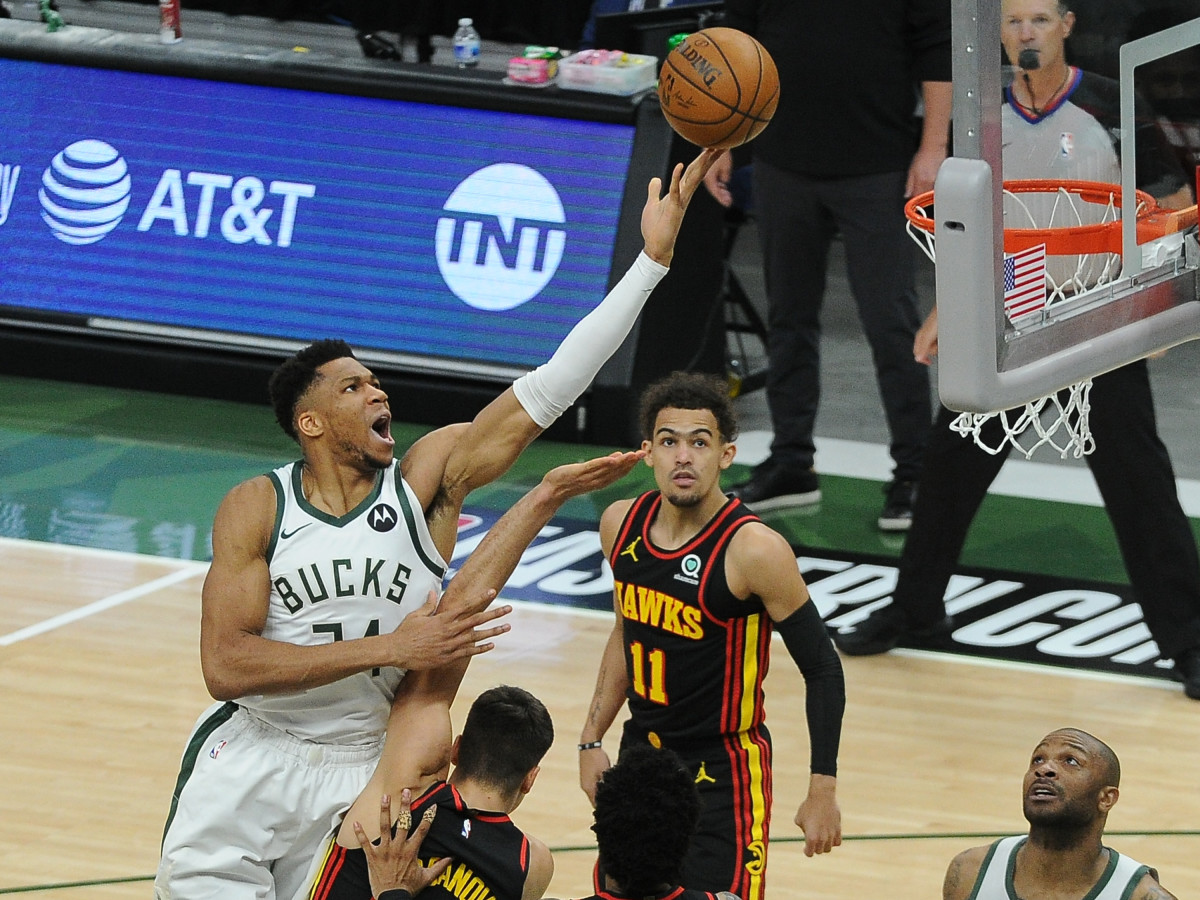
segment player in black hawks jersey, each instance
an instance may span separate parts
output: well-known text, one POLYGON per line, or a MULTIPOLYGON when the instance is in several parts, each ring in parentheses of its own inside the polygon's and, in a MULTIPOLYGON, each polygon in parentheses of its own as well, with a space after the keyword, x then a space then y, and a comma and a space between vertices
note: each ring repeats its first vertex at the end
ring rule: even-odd
POLYGON ((777 630, 807 682, 806 712, 812 751, 809 790, 794 819, 806 835, 806 855, 828 852, 841 841, 840 813, 835 796, 837 756, 845 694, 842 667, 785 539, 762 523, 744 504, 723 494, 718 480, 735 456, 736 421, 724 382, 704 375, 676 373, 644 392, 641 415, 647 464, 653 468, 658 490, 610 506, 601 517, 600 540, 613 569, 616 622, 605 651, 589 713, 580 738, 580 784, 594 803, 596 783, 611 763, 600 742, 626 701, 631 714, 622 735, 621 750, 645 743, 675 750, 693 773, 702 798, 702 821, 684 866, 683 885, 708 891, 728 890, 748 900, 760 900, 763 894, 771 800, 771 741, 764 723, 762 680, 766 673, 772 632, 777 630))
MULTIPOLYGON (((455 740, 450 754, 455 768, 448 779, 410 777, 418 785, 407 822, 402 815, 397 829, 409 829, 427 813, 433 820, 418 854, 425 868, 447 859, 422 895, 429 900, 536 900, 542 896, 554 871, 550 852, 544 843, 523 833, 509 817, 533 786, 541 760, 553 741, 553 726, 548 712, 538 699, 516 686, 500 686, 484 692, 472 704, 462 734, 455 740)), ((368 878, 367 837, 360 823, 350 821, 361 847, 348 849, 331 840, 309 896, 310 900, 371 900, 379 883, 368 878)), ((425 714, 420 693, 402 689, 395 708, 408 719, 425 714)), ((421 760, 424 748, 413 747, 409 760, 421 760)))

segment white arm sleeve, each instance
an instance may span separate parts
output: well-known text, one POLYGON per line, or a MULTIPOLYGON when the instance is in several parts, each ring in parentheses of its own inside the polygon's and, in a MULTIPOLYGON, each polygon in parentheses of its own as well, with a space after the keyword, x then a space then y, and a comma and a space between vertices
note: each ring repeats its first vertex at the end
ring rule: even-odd
POLYGON ((512 387, 518 400, 539 428, 547 428, 579 397, 592 381, 602 366, 623 342, 652 291, 668 270, 642 252, 624 276, 597 307, 579 321, 564 339, 549 361, 515 381, 512 387))

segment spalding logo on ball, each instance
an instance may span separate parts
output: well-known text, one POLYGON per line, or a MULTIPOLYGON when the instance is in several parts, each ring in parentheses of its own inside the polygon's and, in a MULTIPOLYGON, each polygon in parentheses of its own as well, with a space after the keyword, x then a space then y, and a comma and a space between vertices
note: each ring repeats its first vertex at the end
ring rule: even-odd
POLYGON ((675 47, 664 60, 659 79, 659 98, 664 115, 674 130, 691 143, 708 148, 732 148, 748 142, 758 135, 771 120, 778 103, 779 85, 777 69, 770 55, 753 37, 736 29, 715 27, 693 33, 675 47))

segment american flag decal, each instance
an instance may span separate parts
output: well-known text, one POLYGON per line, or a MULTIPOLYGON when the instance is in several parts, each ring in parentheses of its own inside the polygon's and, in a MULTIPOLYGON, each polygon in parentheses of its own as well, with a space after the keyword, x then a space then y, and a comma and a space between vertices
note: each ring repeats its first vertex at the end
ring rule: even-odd
POLYGON ((1027 321, 1027 317, 1041 312, 1046 307, 1046 260, 1045 245, 1041 244, 1005 257, 1003 264, 1004 292, 1004 308, 1009 321, 1015 326, 1027 321))

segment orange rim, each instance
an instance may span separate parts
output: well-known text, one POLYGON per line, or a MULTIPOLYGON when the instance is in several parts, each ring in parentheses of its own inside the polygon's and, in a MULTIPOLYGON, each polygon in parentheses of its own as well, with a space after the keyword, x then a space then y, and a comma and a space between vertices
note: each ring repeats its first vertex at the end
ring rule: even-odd
MULTIPOLYGON (((1121 220, 1108 223, 1054 228, 1006 229, 1004 236, 1004 252, 1011 253, 1044 243, 1047 255, 1068 255, 1122 252, 1121 220)), ((1193 206, 1180 210, 1165 210, 1147 193, 1138 189, 1137 240, 1139 245, 1197 225, 1197 207, 1193 206)), ((1004 181, 1004 189, 1013 194, 1056 192, 1061 189, 1078 196, 1086 202, 1107 205, 1110 201, 1119 208, 1123 194, 1119 185, 1087 181, 1031 179, 1004 181)), ((905 205, 905 215, 913 226, 934 235, 935 222, 926 212, 933 205, 934 191, 929 191, 913 197, 905 205)))

